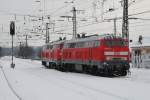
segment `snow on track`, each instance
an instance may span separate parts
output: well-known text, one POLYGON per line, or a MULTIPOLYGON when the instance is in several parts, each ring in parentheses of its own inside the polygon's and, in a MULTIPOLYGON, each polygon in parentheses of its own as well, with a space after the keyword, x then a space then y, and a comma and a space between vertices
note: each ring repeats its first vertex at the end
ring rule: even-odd
MULTIPOLYGON (((131 72, 131 76, 124 77, 110 78, 89 75, 76 73, 67 73, 58 71, 51 69, 47 69, 42 66, 40 62, 36 61, 20 59, 16 58, 15 60, 16 66, 14 70, 13 71, 10 67, 10 58, 8 57, 4 57, 0 59, 0 64, 2 64, 9 80, 17 92, 23 99, 24 100, 50 100, 48 99, 57 100, 148 100, 148 98, 150 98, 149 92, 150 92, 150 70, 140 69, 132 69, 131 72), (145 75, 149 75, 149 76, 145 76, 145 75)), ((0 92, 2 92, 1 89, 0 92)))
POLYGON ((2 70, 1 71, 2 67, 0 64, 0 100, 15 100, 19 100, 17 97, 12 91, 8 85, 2 70), (11 98, 12 99, 10 99, 10 98, 11 98))
POLYGON ((11 85, 5 73, 5 71, 4 71, 2 66, 0 64, 0 68, 6 81, 8 86, 12 92, 18 99, 18 100, 22 100, 22 99, 16 92, 11 85))

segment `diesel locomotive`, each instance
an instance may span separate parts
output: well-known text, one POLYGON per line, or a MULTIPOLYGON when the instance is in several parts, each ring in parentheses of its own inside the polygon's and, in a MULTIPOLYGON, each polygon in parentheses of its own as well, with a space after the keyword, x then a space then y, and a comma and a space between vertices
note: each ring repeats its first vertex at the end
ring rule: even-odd
POLYGON ((45 45, 44 45, 41 53, 41 57, 42 63, 45 67, 49 68, 53 68, 61 71, 78 72, 88 73, 96 75, 111 76, 125 76, 129 70, 130 67, 129 62, 130 60, 128 42, 127 40, 117 36, 110 35, 106 34, 108 35, 96 35, 80 38, 68 40, 64 40, 52 42, 45 45))

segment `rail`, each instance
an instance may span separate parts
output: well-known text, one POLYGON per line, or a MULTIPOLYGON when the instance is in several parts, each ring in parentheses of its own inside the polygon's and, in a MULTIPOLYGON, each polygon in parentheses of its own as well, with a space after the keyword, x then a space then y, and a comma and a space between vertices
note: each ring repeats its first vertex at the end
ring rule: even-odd
POLYGON ((23 100, 19 95, 14 89, 8 79, 2 66, 0 64, 0 68, 3 74, 8 86, 12 92, 18 99, 19 100, 23 100))

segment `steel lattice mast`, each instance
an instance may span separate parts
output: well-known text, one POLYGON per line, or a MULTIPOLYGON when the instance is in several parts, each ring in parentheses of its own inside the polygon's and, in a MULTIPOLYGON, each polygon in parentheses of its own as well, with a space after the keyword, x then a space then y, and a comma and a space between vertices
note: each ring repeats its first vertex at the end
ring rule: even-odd
POLYGON ((122 30, 122 37, 128 40, 129 43, 129 27, 128 23, 129 25, 128 20, 128 0, 123 0, 123 17, 122 30))

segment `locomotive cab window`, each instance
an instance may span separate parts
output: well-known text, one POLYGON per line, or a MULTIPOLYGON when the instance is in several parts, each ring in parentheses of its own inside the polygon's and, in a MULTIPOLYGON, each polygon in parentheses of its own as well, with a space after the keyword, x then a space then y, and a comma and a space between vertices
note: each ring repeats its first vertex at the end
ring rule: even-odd
POLYGON ((108 40, 107 40, 105 41, 104 42, 105 46, 109 46, 107 47, 112 46, 112 41, 108 40))
POLYGON ((125 41, 121 40, 105 40, 104 43, 104 45, 109 47, 112 46, 125 46, 126 45, 125 41))

